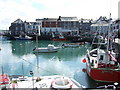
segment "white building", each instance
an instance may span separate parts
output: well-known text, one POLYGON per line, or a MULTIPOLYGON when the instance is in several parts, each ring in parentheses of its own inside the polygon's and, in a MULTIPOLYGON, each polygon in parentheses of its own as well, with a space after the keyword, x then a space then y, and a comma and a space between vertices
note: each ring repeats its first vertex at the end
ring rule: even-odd
POLYGON ((62 32, 61 31, 60 21, 56 18, 44 18, 42 19, 36 19, 36 22, 41 22, 41 31, 42 33, 47 35, 48 34, 56 33, 54 34, 62 32))
POLYGON ((40 30, 42 26, 40 25, 42 25, 41 22, 25 22, 25 30, 28 34, 33 35, 37 33, 39 33, 40 35, 40 30))
POLYGON ((105 17, 100 17, 99 19, 94 22, 91 26, 91 32, 94 32, 102 34, 107 34, 107 32, 109 28, 109 22, 107 18, 105 17))

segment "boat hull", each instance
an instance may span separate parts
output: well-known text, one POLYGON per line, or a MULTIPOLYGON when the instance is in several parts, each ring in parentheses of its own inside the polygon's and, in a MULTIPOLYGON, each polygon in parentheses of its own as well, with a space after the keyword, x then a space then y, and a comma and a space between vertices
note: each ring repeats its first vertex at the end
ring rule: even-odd
POLYGON ((120 69, 104 68, 90 68, 86 63, 86 67, 88 75, 94 80, 96 81, 107 82, 120 82, 120 69))
POLYGON ((5 74, 1 74, 3 75, 0 75, 0 90, 5 88, 9 88, 10 81, 9 77, 5 74))
POLYGON ((51 40, 56 41, 66 41, 66 38, 62 38, 56 39, 55 38, 51 40))
POLYGON ((80 43, 72 43, 68 44, 70 43, 66 44, 61 45, 64 47, 74 47, 72 48, 76 47, 79 47, 85 43, 82 42, 80 43))
POLYGON ((32 39, 26 38, 14 38, 17 40, 30 40, 32 39))
POLYGON ((37 49, 33 51, 35 52, 44 53, 48 53, 57 52, 59 50, 57 49, 37 49))

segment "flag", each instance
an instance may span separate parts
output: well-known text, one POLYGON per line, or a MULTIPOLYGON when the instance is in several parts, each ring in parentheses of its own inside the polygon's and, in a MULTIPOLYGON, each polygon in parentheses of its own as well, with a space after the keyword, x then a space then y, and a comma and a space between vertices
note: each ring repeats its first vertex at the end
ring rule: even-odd
POLYGON ((109 55, 111 60, 115 61, 116 63, 117 61, 110 53, 109 55))

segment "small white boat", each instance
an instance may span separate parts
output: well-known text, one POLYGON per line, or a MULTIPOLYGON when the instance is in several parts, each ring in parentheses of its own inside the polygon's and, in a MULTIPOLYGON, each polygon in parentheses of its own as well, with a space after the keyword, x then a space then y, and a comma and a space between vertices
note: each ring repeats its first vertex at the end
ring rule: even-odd
POLYGON ((16 40, 31 40, 33 38, 31 37, 30 37, 26 35, 24 36, 26 37, 18 36, 20 37, 15 37, 16 40))
POLYGON ((33 51, 34 52, 44 53, 57 52, 59 48, 60 47, 56 47, 53 45, 49 44, 48 47, 44 48, 46 47, 36 48, 34 48, 33 51))
POLYGON ((34 88, 38 89, 43 88, 47 88, 51 90, 52 88, 55 89, 76 89, 74 88, 82 89, 86 87, 81 85, 79 83, 73 79, 67 77, 56 75, 52 76, 42 76, 38 79, 37 77, 27 77, 27 76, 23 78, 23 77, 14 78, 13 77, 12 82, 15 82, 10 84, 10 88, 12 88, 16 90, 16 89, 23 88, 34 88))
POLYGON ((80 42, 82 43, 70 43, 62 44, 62 47, 78 47, 84 44, 84 42, 80 42))

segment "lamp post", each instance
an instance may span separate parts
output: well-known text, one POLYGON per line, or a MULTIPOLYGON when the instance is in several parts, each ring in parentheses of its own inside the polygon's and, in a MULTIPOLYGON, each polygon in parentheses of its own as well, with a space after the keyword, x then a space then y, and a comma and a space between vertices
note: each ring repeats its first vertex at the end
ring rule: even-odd
POLYGON ((30 75, 32 76, 33 86, 33 90, 34 88, 34 79, 33 75, 34 75, 33 71, 30 71, 30 75))

